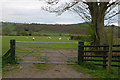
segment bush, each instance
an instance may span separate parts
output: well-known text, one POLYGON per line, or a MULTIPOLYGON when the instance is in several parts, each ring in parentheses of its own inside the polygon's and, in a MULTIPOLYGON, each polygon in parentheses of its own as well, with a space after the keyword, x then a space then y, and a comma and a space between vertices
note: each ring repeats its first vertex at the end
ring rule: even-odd
POLYGON ((99 68, 93 64, 95 63, 88 62, 84 62, 79 65, 82 65, 84 67, 85 67, 92 70, 97 70, 99 68))
POLYGON ((22 36, 28 36, 28 32, 24 31, 20 34, 22 34, 22 36))
POLYGON ((42 35, 44 36, 48 36, 50 35, 44 34, 42 35))
POLYGON ((85 40, 89 41, 89 39, 87 35, 70 35, 70 39, 73 40, 85 40))
POLYGON ((92 40, 96 41, 96 35, 93 33, 91 33, 89 37, 89 40, 92 41, 92 40))
POLYGON ((16 62, 12 59, 11 55, 7 56, 2 56, 2 66, 3 68, 6 64, 10 63, 8 64, 15 64, 16 62))

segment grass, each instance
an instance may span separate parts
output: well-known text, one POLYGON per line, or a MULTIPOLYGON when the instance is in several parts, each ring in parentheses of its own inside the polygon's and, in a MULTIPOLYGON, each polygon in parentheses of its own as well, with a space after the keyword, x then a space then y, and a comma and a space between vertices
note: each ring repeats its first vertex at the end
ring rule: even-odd
POLYGON ((33 64, 35 68, 36 66, 37 70, 36 69, 37 72, 42 71, 48 70, 51 66, 50 64, 33 64))
POLYGON ((85 74, 87 73, 90 74, 91 77, 94 78, 120 78, 119 74, 118 76, 118 71, 117 71, 112 68, 111 72, 109 73, 107 73, 107 69, 105 69, 101 67, 93 65, 93 63, 89 62, 90 63, 86 62, 84 63, 83 63, 80 65, 74 65, 73 67, 76 71, 81 72, 85 74))
POLYGON ((42 30, 39 32, 34 32, 33 34, 39 35, 38 34, 46 36, 45 35, 55 36, 59 36, 60 34, 65 36, 69 36, 71 34, 67 33, 60 33, 56 31, 50 31, 46 30, 42 30))
POLYGON ((3 75, 7 73, 8 72, 13 72, 19 69, 18 64, 6 64, 6 66, 2 68, 2 73, 3 75))
MULTIPOLYGON (((107 66, 106 69, 103 69, 103 67, 102 66, 95 66, 94 64, 97 63, 97 64, 103 64, 103 61, 87 61, 84 64, 81 64, 80 66, 74 66, 77 71, 81 71, 78 69, 79 67, 81 68, 82 66, 84 69, 81 69, 81 70, 84 70, 82 72, 89 73, 91 75, 91 77, 97 77, 97 78, 120 78, 118 75, 118 67, 111 67, 111 73, 107 73, 107 66), (90 63, 90 64, 89 63, 90 63), (89 64, 89 65, 88 64, 89 64), (93 65, 92 65, 93 64, 93 65), (94 65, 94 66, 93 65, 94 65)), ((95 59, 95 60, 98 59, 99 60, 100 59, 100 60, 103 60, 103 58, 102 57, 100 58, 100 57, 92 57, 92 59, 95 59)), ((118 65, 119 64, 119 62, 112 62, 111 64, 118 65)), ((112 60, 119 60, 118 58, 112 58, 112 60)), ((108 61, 105 63, 108 64, 108 61)), ((108 58, 106 58, 107 60, 108 58)), ((91 58, 90 58, 91 59, 91 58)))

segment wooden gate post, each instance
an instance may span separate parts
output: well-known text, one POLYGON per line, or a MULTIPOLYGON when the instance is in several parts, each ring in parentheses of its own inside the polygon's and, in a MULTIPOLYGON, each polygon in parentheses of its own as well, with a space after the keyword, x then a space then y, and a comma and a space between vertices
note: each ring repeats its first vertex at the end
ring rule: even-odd
MULTIPOLYGON (((107 56, 107 52, 105 52, 103 53, 103 68, 106 68, 106 56, 107 56)), ((105 51, 107 50, 107 47, 105 45, 103 49, 105 51)), ((106 44, 105 44, 106 45, 106 44)))
POLYGON ((78 64, 82 63, 84 60, 84 56, 83 58, 84 52, 84 42, 78 42, 78 64))
POLYGON ((111 70, 111 66, 112 56, 112 50, 113 38, 114 29, 114 25, 111 26, 111 29, 110 38, 109 42, 110 40, 109 44, 109 48, 108 61, 108 67, 107 71, 109 74, 111 70))
POLYGON ((10 40, 10 44, 11 54, 12 59, 15 61, 15 40, 10 40))

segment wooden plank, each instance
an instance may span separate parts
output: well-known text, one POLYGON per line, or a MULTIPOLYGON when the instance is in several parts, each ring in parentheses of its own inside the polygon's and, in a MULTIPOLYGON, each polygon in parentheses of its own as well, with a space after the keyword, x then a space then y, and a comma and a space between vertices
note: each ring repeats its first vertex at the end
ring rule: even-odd
POLYGON ((84 59, 84 61, 102 61, 104 60, 94 59, 84 59))
MULTIPOLYGON (((110 52, 107 50, 84 50, 84 52, 110 52)), ((120 50, 112 50, 112 52, 120 52, 120 50)))
POLYGON ((120 52, 120 50, 112 50, 112 52, 120 52))
MULTIPOLYGON (((84 45, 84 47, 109 47, 109 45, 84 45)), ((120 47, 120 44, 115 44, 117 45, 112 45, 112 47, 120 47)))
MULTIPOLYGON (((82 57, 108 57, 108 56, 96 55, 85 55, 82 57)), ((112 58, 117 57, 115 58, 119 58, 120 56, 120 55, 113 55, 112 58)))
POLYGON ((86 45, 83 47, 110 47, 107 45, 86 45))
POLYGON ((84 52, 107 52, 109 51, 101 50, 84 50, 84 52))
MULTIPOLYGON (((104 61, 104 60, 98 59, 84 59, 84 61, 104 61)), ((120 60, 112 60, 112 62, 120 62, 120 60)), ((107 60, 105 60, 105 61, 109 61, 107 60)))
POLYGON ((7 56, 11 53, 11 49, 10 49, 2 56, 7 56))
MULTIPOLYGON (((116 67, 120 67, 120 65, 115 65, 111 64, 111 66, 116 67)), ((94 64, 97 65, 102 66, 105 64, 94 64)), ((107 65, 108 64, 105 65, 106 67, 107 65)))

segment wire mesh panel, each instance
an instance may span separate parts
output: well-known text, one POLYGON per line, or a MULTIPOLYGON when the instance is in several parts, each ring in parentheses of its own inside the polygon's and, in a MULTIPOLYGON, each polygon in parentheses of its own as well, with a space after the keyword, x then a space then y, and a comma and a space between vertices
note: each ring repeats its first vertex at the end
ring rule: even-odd
POLYGON ((19 63, 49 63, 64 64, 77 64, 78 60, 77 62, 77 43, 73 42, 23 42, 17 41, 16 44, 16 61, 19 63))

